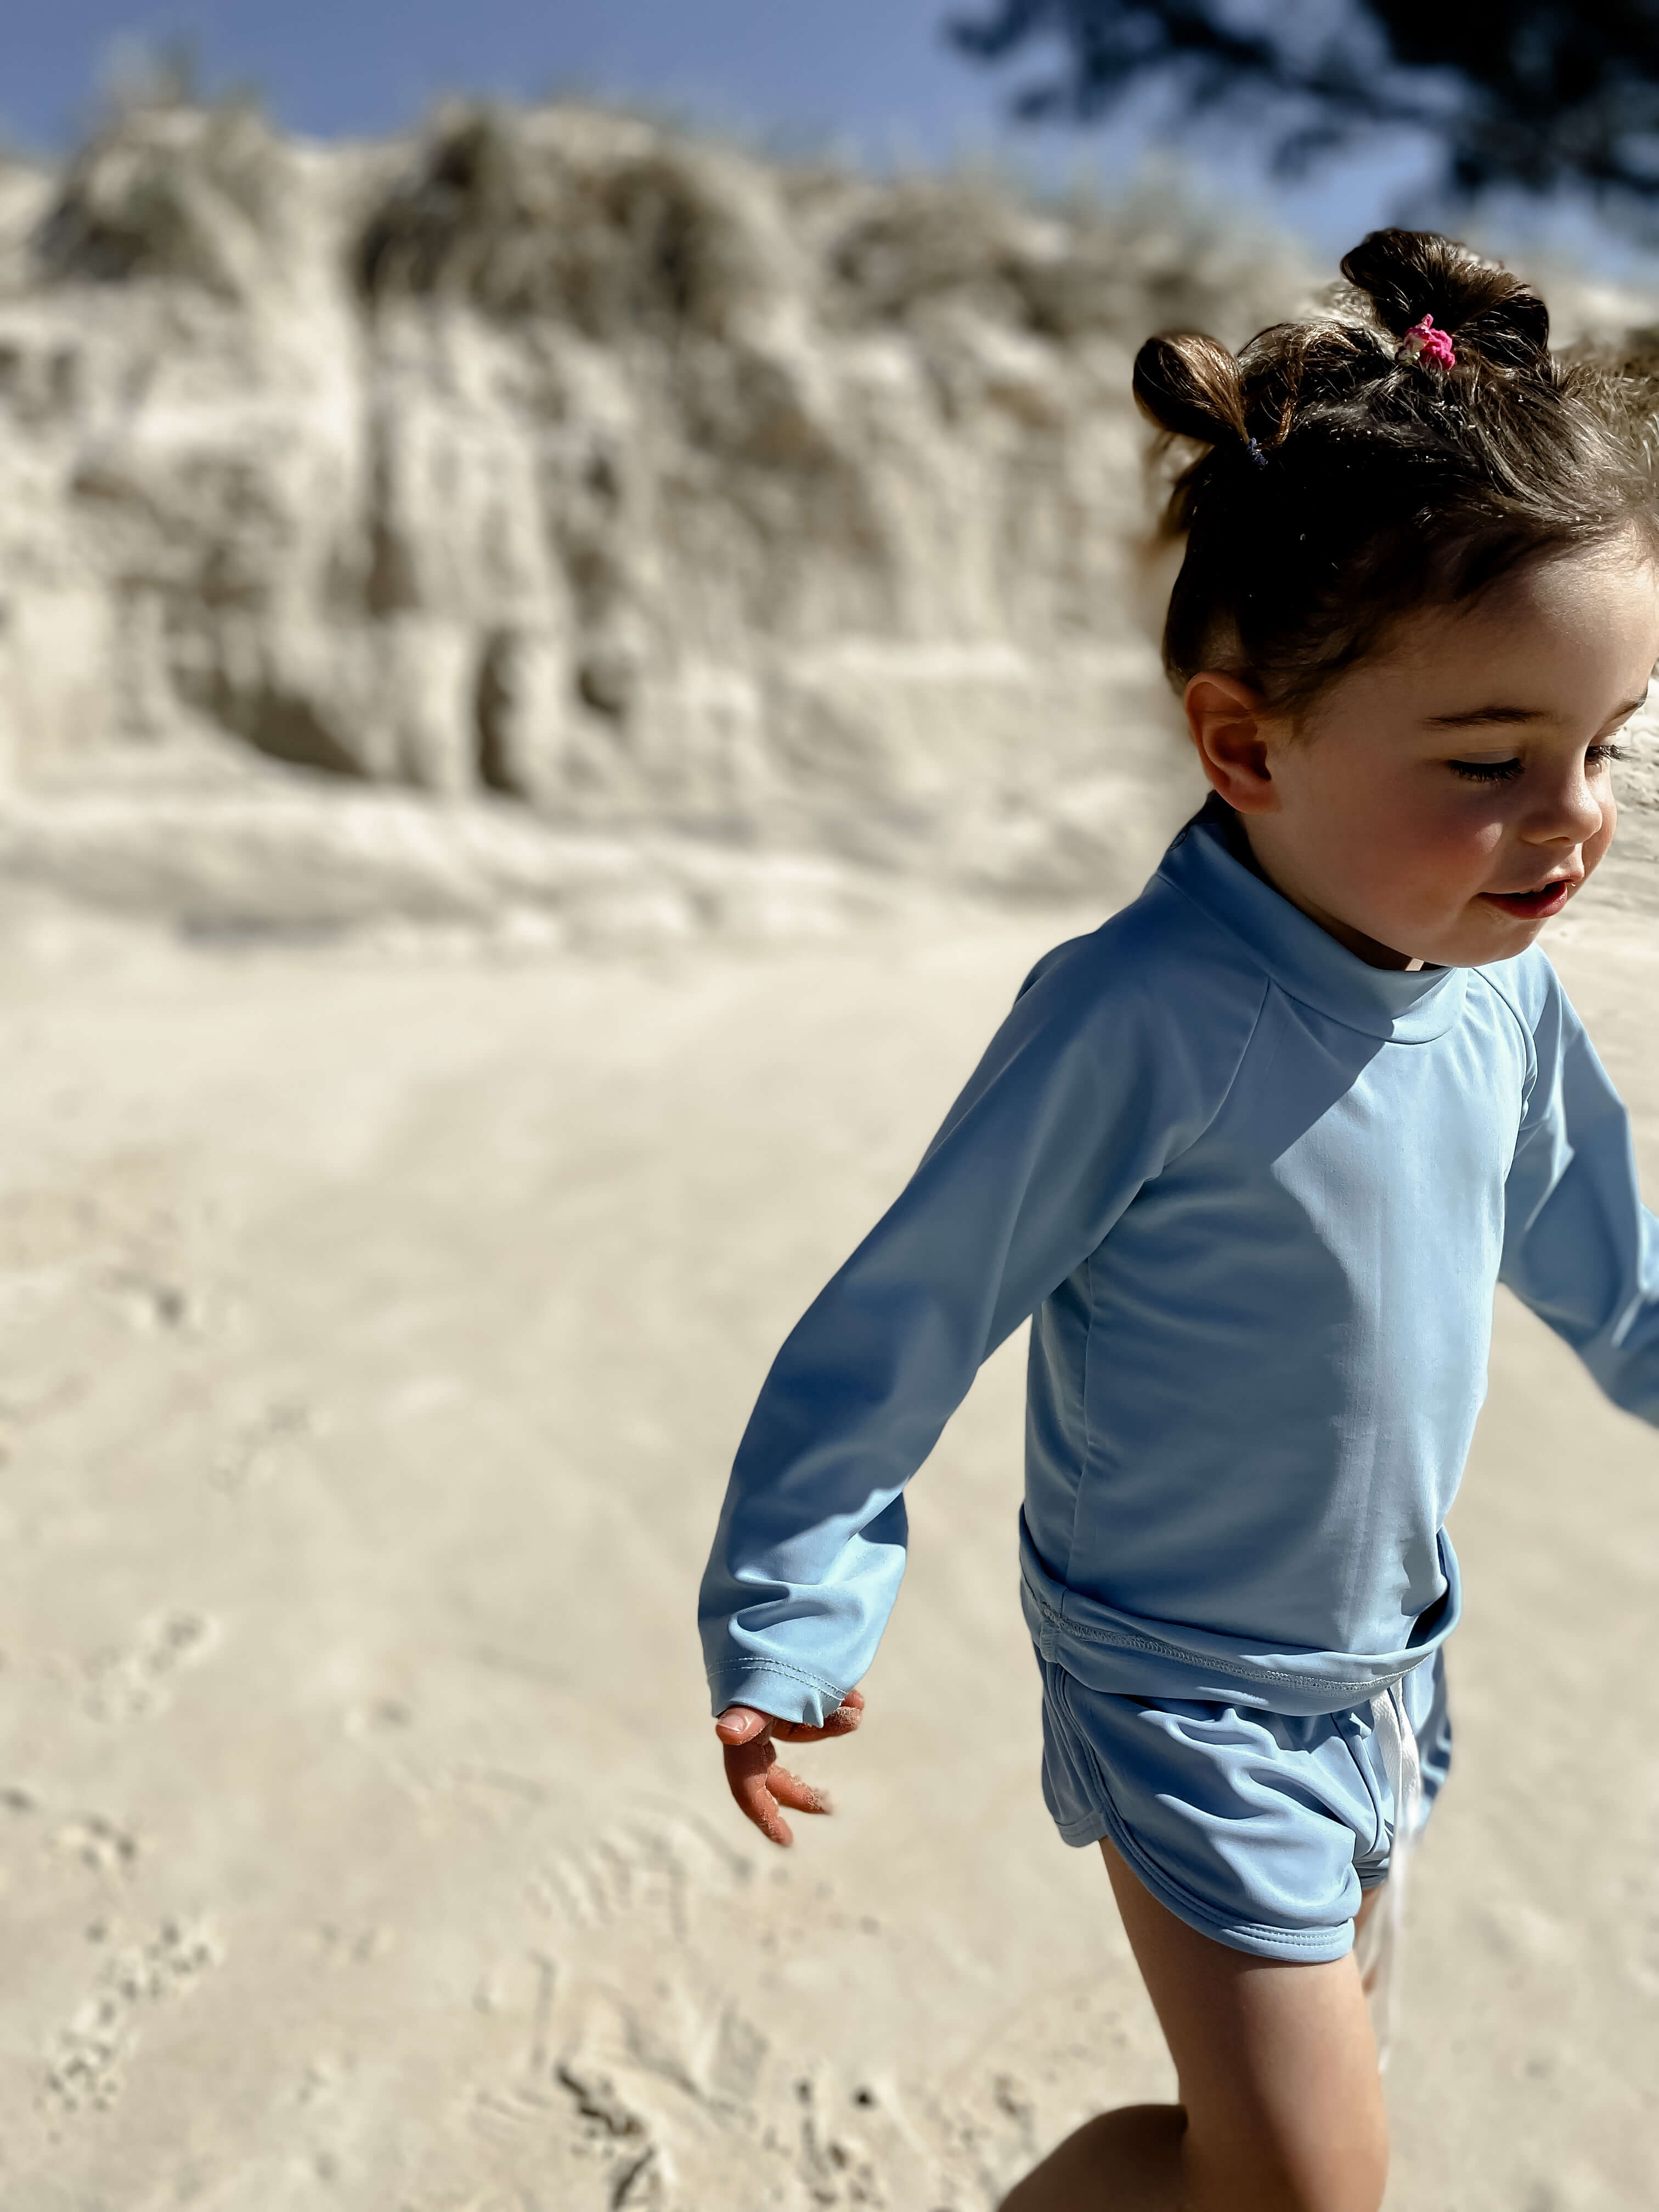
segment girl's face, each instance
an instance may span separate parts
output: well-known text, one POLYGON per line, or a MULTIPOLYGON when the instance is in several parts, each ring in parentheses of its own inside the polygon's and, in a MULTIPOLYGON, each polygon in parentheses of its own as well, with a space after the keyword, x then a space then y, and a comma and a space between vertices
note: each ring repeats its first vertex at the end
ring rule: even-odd
POLYGON ((1596 866, 1611 842, 1616 817, 1610 774, 1616 732, 1643 700, 1659 653, 1659 576, 1642 542, 1632 538, 1532 567, 1506 580, 1469 609, 1431 610, 1404 620, 1380 653, 1337 678, 1297 726, 1261 714, 1258 696, 1229 676, 1198 675, 1187 688, 1189 721, 1209 778, 1243 817, 1258 863, 1277 888, 1361 957, 1379 966, 1471 965, 1506 958, 1526 948, 1596 866))

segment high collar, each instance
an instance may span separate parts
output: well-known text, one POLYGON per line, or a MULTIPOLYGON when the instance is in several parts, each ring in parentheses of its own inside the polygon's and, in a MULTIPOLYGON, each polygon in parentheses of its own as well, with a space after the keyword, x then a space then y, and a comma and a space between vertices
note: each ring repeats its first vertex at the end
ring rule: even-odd
POLYGON ((1443 1034, 1457 1019, 1463 1004, 1466 969, 1454 967, 1407 970, 1376 968, 1358 957, 1233 854, 1224 824, 1209 819, 1193 822, 1170 845, 1157 876, 1177 890, 1247 945, 1253 956, 1286 995, 1346 1025, 1386 1040, 1411 1043, 1428 1042, 1443 1034))

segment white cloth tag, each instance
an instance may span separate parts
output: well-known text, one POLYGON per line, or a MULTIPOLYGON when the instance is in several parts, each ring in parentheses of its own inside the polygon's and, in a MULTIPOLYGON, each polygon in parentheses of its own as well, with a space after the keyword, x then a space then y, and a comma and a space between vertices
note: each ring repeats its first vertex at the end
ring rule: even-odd
POLYGON ((1393 1796, 1394 1823, 1385 1895, 1356 1939, 1356 1958, 1367 1997, 1377 2049, 1379 2069, 1387 2069, 1396 2017, 1409 1863, 1421 1823, 1423 1806, 1420 1756, 1406 1706, 1402 1682, 1370 1701, 1370 1710, 1393 1796))

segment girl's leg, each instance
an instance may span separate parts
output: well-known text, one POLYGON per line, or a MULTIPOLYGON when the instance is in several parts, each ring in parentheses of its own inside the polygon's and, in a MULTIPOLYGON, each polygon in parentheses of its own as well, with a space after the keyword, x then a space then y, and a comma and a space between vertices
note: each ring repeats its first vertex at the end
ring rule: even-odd
POLYGON ((1238 1952, 1195 1932, 1155 1899, 1109 1844, 1101 1844, 1126 1928, 1176 2067, 1180 2106, 1125 2107, 1085 2124, 1006 2198, 1002 2212, 1378 2212, 1386 2179, 1388 2146, 1382 2097, 1369 2017, 1353 1958, 1308 1965, 1279 1963, 1238 1952))

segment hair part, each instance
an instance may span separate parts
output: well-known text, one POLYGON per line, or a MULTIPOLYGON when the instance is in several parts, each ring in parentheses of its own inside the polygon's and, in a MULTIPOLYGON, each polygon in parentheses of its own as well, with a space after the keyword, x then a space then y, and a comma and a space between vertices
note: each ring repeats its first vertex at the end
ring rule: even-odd
POLYGON ((1437 234, 1374 231, 1346 257, 1332 319, 1264 329, 1236 356, 1208 335, 1176 331, 1148 338, 1133 364, 1134 397, 1170 445, 1183 440, 1201 448, 1174 479, 1162 520, 1163 540, 1184 540, 1184 557, 1170 597, 1163 642, 1165 672, 1178 690, 1203 668, 1226 670, 1259 690, 1273 712, 1298 714, 1341 672, 1376 651, 1402 617, 1421 608, 1465 605, 1524 565, 1609 544, 1634 531, 1659 560, 1659 518, 1646 380, 1622 375, 1608 364, 1553 355, 1545 301, 1517 276, 1437 234), (1454 367, 1401 355, 1400 341, 1427 315, 1454 340, 1454 367))

